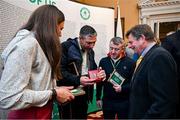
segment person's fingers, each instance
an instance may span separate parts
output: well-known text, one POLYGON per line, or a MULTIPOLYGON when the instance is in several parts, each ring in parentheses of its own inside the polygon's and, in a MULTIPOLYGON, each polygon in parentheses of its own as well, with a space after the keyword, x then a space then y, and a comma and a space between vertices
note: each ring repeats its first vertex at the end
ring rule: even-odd
POLYGON ((102 70, 97 74, 98 78, 102 78, 106 77, 105 71, 103 70, 102 70))
POLYGON ((73 100, 75 98, 74 95, 73 96, 71 92, 67 92, 66 94, 67 96, 65 100, 67 102, 73 100))
POLYGON ((67 97, 67 101, 70 101, 74 99, 75 97, 73 95, 69 95, 71 96, 67 97))
POLYGON ((73 86, 63 86, 63 88, 70 90, 74 88, 73 86))
POLYGON ((92 85, 96 83, 94 82, 89 82, 91 83, 86 83, 86 85, 92 85))
POLYGON ((90 78, 92 79, 88 79, 87 82, 89 83, 90 81, 90 83, 95 81, 97 79, 95 78, 90 78))
POLYGON ((98 67, 98 70, 101 71, 102 69, 102 67, 98 67))

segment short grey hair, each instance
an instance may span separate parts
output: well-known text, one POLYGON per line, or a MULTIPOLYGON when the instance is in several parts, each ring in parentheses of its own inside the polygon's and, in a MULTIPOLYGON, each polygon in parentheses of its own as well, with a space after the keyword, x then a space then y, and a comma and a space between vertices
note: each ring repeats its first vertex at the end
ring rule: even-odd
POLYGON ((116 45, 123 44, 124 44, 124 40, 120 37, 114 37, 110 40, 110 42, 114 42, 112 43, 116 45))

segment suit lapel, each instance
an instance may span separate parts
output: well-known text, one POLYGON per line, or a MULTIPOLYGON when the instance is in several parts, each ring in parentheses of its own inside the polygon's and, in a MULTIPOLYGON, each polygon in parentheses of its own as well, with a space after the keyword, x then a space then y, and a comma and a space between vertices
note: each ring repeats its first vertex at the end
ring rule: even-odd
MULTIPOLYGON (((155 48, 156 48, 160 45, 155 44, 157 45, 155 45, 148 51, 139 64, 134 73, 131 81, 131 87, 133 85, 134 81, 134 80, 139 73, 139 72, 145 68, 142 67, 144 67, 146 63, 147 65, 148 60, 150 59, 151 55, 155 48)), ((147 69, 146 67, 145 69, 147 69)))

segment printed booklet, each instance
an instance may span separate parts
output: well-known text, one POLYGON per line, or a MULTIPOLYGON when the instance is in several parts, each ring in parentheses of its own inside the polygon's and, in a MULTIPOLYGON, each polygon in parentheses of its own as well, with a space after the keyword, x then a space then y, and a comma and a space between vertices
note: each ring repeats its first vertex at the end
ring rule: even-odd
POLYGON ((126 78, 123 78, 115 69, 110 76, 108 80, 108 81, 114 85, 122 85, 125 79, 126 78))
POLYGON ((71 90, 71 92, 74 96, 78 96, 86 94, 85 93, 85 92, 82 88, 78 87, 78 88, 71 90))

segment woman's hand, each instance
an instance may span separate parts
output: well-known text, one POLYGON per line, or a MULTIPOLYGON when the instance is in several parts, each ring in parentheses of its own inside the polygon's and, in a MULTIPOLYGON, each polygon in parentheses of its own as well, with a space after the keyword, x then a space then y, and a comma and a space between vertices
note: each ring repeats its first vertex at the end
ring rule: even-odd
POLYGON ((73 89, 73 87, 71 86, 65 87, 67 86, 62 86, 60 87, 55 88, 55 89, 57 93, 57 94, 56 98, 58 102, 63 103, 70 101, 74 99, 74 95, 69 91, 73 89))

